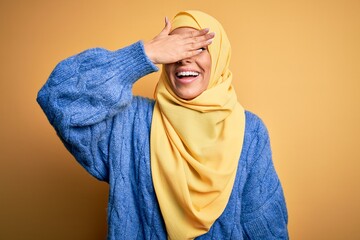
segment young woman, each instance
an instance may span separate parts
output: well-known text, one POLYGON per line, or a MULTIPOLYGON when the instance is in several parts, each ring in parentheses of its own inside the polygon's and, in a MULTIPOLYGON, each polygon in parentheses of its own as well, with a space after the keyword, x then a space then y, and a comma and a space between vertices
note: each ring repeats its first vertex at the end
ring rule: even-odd
POLYGON ((166 26, 154 39, 146 43, 140 41, 129 46, 113 52, 102 49, 91 49, 62 61, 55 69, 38 95, 38 101, 66 147, 90 174, 110 184, 108 211, 108 239, 284 239, 288 239, 287 226, 287 212, 282 189, 273 165, 268 134, 265 125, 256 115, 247 111, 239 104, 232 83, 232 74, 229 68, 231 49, 225 31, 216 19, 199 11, 179 12, 170 24, 166 19, 166 26), (163 64, 162 73, 155 91, 155 100, 131 95, 132 84, 144 76, 158 70, 156 64, 163 64))

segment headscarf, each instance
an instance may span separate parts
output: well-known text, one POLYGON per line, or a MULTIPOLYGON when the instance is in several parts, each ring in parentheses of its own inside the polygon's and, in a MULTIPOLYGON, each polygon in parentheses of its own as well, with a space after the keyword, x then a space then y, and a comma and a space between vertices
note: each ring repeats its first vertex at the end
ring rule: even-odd
POLYGON ((151 131, 151 166, 153 183, 161 211, 166 227, 169 239, 179 240, 186 239, 193 239, 208 232, 212 225, 224 210, 228 202, 233 187, 243 142, 245 122, 244 110, 237 100, 237 96, 231 83, 232 79, 232 72, 228 69, 231 53, 231 47, 225 31, 217 20, 210 16, 199 11, 185 11, 177 14, 172 21, 172 30, 182 27, 189 27, 200 30, 207 27, 216 34, 212 43, 208 48, 211 58, 211 74, 208 88, 198 96, 190 100, 181 99, 172 91, 164 66, 155 91, 155 102, 151 131))

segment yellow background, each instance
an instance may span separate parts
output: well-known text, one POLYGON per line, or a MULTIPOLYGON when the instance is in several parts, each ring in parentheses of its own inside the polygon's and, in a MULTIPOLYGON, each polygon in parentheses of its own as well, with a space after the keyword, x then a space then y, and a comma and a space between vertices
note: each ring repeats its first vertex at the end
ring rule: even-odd
MULTIPOLYGON (((319 240, 360 239, 360 168, 360 0, 266 0, 167 1, 163 0, 141 1, 128 0, 82 1, 18 0, 0 2, 1 63, 0 80, 0 128, 0 239, 84 239, 89 240, 106 239, 106 226, 107 184, 99 182, 86 173, 61 144, 35 100, 37 92, 44 83, 52 70, 60 60, 91 47, 103 47, 113 50, 126 46, 140 39, 149 40, 162 29, 165 15, 171 17, 177 12, 184 9, 199 9, 213 15, 222 23, 228 34, 233 47, 232 70, 234 74, 234 82, 240 101, 246 108, 258 114, 266 123, 270 133, 275 165, 284 187, 289 213, 289 227, 291 239, 319 240)), ((135 93, 151 97, 158 75, 153 73, 136 84, 135 93)))

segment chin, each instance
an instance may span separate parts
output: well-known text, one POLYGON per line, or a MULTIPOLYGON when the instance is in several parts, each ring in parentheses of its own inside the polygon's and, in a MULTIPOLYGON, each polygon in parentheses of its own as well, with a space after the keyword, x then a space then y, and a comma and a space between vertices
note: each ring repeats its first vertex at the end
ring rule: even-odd
POLYGON ((187 100, 191 100, 195 98, 201 94, 202 93, 195 93, 191 91, 175 91, 175 94, 182 99, 187 100))

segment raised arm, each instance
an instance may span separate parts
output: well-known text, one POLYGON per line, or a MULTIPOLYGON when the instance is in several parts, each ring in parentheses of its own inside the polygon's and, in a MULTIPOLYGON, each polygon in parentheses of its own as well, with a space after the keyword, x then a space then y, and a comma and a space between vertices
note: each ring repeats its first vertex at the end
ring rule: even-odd
POLYGON ((61 139, 69 150, 86 170, 98 179, 107 181, 108 173, 108 158, 107 144, 112 127, 112 117, 124 110, 132 101, 131 89, 134 82, 143 76, 157 70, 156 66, 149 60, 145 54, 142 42, 138 42, 129 46, 114 52, 99 48, 91 49, 60 62, 51 74, 47 82, 39 92, 37 100, 61 139))
POLYGON ((153 64, 164 64, 174 62, 186 57, 195 55, 199 53, 198 49, 206 46, 211 43, 210 39, 214 37, 207 29, 199 31, 195 34, 170 35, 171 24, 166 19, 166 24, 163 30, 153 39, 145 44, 141 41, 116 51, 110 51, 98 48, 88 50, 60 62, 51 74, 47 82, 39 92, 37 100, 53 126, 69 151, 74 155, 77 160, 87 171, 100 180, 108 181, 108 143, 112 128, 112 118, 131 105, 132 97, 131 91, 133 83, 142 77, 159 69, 153 64))

